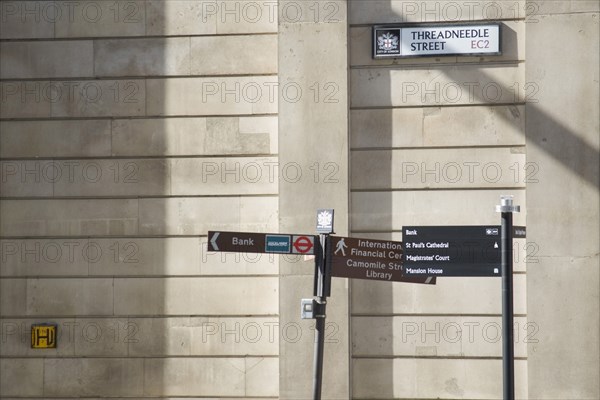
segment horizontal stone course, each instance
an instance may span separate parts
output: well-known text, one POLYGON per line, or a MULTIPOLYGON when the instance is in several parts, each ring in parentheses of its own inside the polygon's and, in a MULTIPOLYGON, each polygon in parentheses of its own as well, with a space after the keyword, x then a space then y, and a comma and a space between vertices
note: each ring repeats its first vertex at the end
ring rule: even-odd
POLYGON ((0 63, 0 78, 4 79, 59 78, 67 78, 90 77, 94 75, 94 45, 92 41, 46 41, 24 42, 4 42, 0 44, 0 51, 2 55, 0 63))
MULTIPOLYGON (((388 399, 394 398, 427 399, 435 398, 450 399, 460 398, 467 399, 502 399, 502 360, 404 359, 353 359, 353 380, 354 398, 361 399, 369 399, 373 398, 388 399)), ((515 364, 515 399, 527 399, 527 362, 518 360, 515 364)))
POLYGON ((0 157, 4 159, 20 158, 83 157, 107 157, 111 155, 111 120, 45 120, 43 121, 0 121, 0 157))
POLYGON ((120 236, 205 235, 210 230, 230 230, 276 232, 278 214, 277 198, 272 196, 254 197, 155 198, 129 199, 78 199, 60 200, 56 199, 24 200, 4 200, 0 205, 0 236, 120 236))
MULTIPOLYGON (((453 225, 500 225, 500 215, 495 212, 495 207, 500 201, 500 196, 506 194, 514 195, 514 203, 521 206, 522 211, 526 208, 525 194, 522 189, 513 189, 509 191, 503 190, 449 190, 443 192, 444 201, 440 202, 441 193, 437 191, 384 191, 354 192, 351 196, 353 205, 352 224, 354 232, 378 232, 401 231, 403 226, 420 225, 453 225)), ((515 213, 514 218, 514 225, 526 226, 524 213, 515 213)))
POLYGON ((517 0, 508 2, 468 1, 461 1, 443 2, 432 0, 416 2, 407 2, 399 0, 358 0, 349 3, 349 18, 350 24, 418 23, 432 22, 447 23, 470 22, 481 20, 501 20, 524 19, 532 13, 525 0, 517 0))
POLYGON ((482 68, 480 65, 445 66, 410 69, 401 68, 395 69, 379 67, 352 70, 350 74, 351 96, 351 108, 375 107, 399 107, 488 104, 509 103, 521 103, 527 100, 533 100, 540 88, 533 83, 525 82, 525 69, 523 64, 516 64, 482 68))
POLYGON ((254 356, 277 356, 279 340, 289 340, 288 333, 296 334, 295 327, 280 326, 277 317, 173 317, 123 318, 107 316, 103 318, 86 317, 68 318, 46 317, 44 322, 55 324, 57 328, 56 349, 31 349, 31 325, 40 323, 40 318, 3 319, 1 323, 3 335, 3 344, 0 348, 0 355, 7 358, 24 357, 38 358, 83 357, 129 357, 134 358, 207 356, 211 357, 254 356))
MULTIPOLYGON (((501 314, 501 278, 471 277, 467 278, 455 277, 439 277, 435 285, 425 285, 406 283, 391 283, 362 280, 356 280, 352 282, 352 313, 379 316, 394 314, 501 314)), ((526 289, 527 279, 525 275, 514 275, 514 314, 527 314, 526 289)))
POLYGON ((519 145, 525 145, 525 107, 520 105, 510 106, 501 105, 497 106, 480 106, 433 107, 421 108, 392 108, 355 110, 351 111, 351 146, 355 149, 361 148, 436 147, 519 145))
MULTIPOLYGON (((120 0, 111 2, 83 0, 73 3, 66 2, 28 1, 6 1, 1 10, 3 22, 0 34, 0 39, 13 39, 125 37, 193 35, 276 33, 279 11, 276 3, 245 0, 233 2, 223 2, 211 0, 198 1, 194 0, 185 1, 139 0, 134 1, 120 0)), ((293 8, 290 13, 290 19, 295 19, 293 8)), ((309 11, 307 7, 303 7, 304 15, 309 11)))
MULTIPOLYGON (((354 316, 352 319, 353 357, 390 357, 394 356, 413 357, 502 357, 502 321, 501 317, 468 316, 375 316, 354 316)), ((540 326, 533 323, 528 323, 525 317, 516 317, 515 322, 515 357, 527 357, 527 343, 534 343, 540 340, 540 326)))
MULTIPOLYGON (((0 239, 1 262, 0 267, 0 277, 67 277, 138 276, 142 277, 161 276, 198 276, 277 275, 280 255, 274 254, 260 254, 208 252, 206 237, 194 237, 146 238, 133 237, 129 238, 96 238, 32 239, 0 239)), ((289 255, 285 259, 301 263, 301 257, 289 255)))
POLYGON ((144 278, 116 279, 114 283, 114 311, 115 315, 246 315, 274 315, 278 313, 278 291, 277 278, 269 277, 233 277, 219 278, 168 278, 164 279, 144 278), (213 299, 220 299, 216 303, 213 299))
POLYGON ((353 181, 352 190, 419 189, 448 188, 447 189, 508 187, 523 188, 528 180, 528 176, 534 169, 527 165, 523 148, 507 148, 475 149, 464 148, 460 149, 421 149, 399 150, 355 151, 351 153, 351 161, 353 181))

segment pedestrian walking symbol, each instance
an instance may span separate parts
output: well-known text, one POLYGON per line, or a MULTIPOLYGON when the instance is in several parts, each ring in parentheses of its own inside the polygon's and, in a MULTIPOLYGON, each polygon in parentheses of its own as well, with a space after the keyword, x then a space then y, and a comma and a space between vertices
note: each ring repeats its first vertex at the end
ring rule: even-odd
POLYGON ((336 251, 335 249, 334 254, 338 254, 339 250, 340 252, 341 250, 342 256, 346 256, 345 251, 345 250, 348 246, 345 243, 344 238, 342 238, 337 242, 336 247, 336 251))

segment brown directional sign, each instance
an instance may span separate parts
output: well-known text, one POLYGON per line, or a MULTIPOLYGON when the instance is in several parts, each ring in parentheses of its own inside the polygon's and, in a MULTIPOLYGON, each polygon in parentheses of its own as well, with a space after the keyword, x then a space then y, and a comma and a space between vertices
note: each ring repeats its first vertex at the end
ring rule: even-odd
POLYGON ((297 254, 308 255, 314 254, 315 235, 289 234, 265 233, 231 232, 224 232, 208 231, 208 251, 256 253, 297 254))
POLYGON ((435 284, 436 277, 404 277, 402 262, 403 247, 401 242, 330 236, 328 255, 332 266, 331 275, 337 277, 341 277, 388 281, 435 284))

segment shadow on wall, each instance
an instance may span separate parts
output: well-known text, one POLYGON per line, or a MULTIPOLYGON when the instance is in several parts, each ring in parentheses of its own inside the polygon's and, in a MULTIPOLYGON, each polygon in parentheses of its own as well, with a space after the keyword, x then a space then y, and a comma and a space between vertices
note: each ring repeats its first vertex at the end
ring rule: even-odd
MULTIPOLYGON (((523 62, 524 49, 519 49, 518 33, 505 22, 502 27, 504 44, 502 62, 495 61, 494 57, 474 58, 464 64, 449 58, 426 59, 417 65, 407 65, 404 60, 374 66, 377 71, 356 68, 357 62, 350 67, 357 73, 370 74, 363 85, 352 82, 351 113, 359 126, 362 112, 376 113, 379 122, 368 125, 360 124, 361 128, 372 129, 381 148, 427 146, 427 134, 431 135, 423 125, 423 144, 408 144, 393 137, 403 132, 394 122, 394 110, 387 105, 392 104, 405 110, 409 107, 422 107, 422 115, 414 115, 419 119, 438 112, 440 106, 465 105, 465 119, 471 122, 478 117, 466 116, 475 105, 493 105, 498 124, 521 135, 505 146, 522 146, 525 141, 525 109, 527 113, 527 125, 543 127, 527 135, 527 145, 534 145, 576 177, 598 189, 599 148, 576 131, 562 123, 559 116, 552 115, 545 111, 535 94, 550 88, 538 86, 537 82, 524 82, 523 62), (440 89, 445 83, 458 84, 463 91, 463 97, 456 102, 456 93, 452 91, 452 99, 445 99, 440 89), (430 81, 410 80, 416 76, 421 78, 426 71, 430 81), (441 83, 437 90, 426 91, 421 84, 428 89, 436 88, 436 82, 441 83), (420 75, 412 74, 410 70, 419 70, 420 75), (492 88, 494 92, 486 92, 482 88, 492 88), (408 95, 407 88, 415 91, 408 95), (514 84, 519 85, 516 93, 514 84)), ((394 304, 394 285, 400 290, 413 291, 407 284, 392 284, 352 280, 352 370, 354 397, 395 398, 394 387, 401 384, 397 379, 403 372, 394 370, 395 358, 394 338, 405 333, 397 330, 392 315, 398 311, 394 304)), ((351 227, 353 236, 400 240, 391 216, 396 214, 393 207, 405 207, 410 205, 394 204, 394 191, 386 188, 397 188, 398 182, 392 182, 393 172, 399 168, 393 165, 392 157, 381 152, 378 160, 371 160, 363 165, 376 165, 368 179, 377 183, 370 187, 382 188, 377 194, 377 204, 369 205, 364 217, 370 219, 369 229, 356 225, 351 227)), ((397 13, 391 2, 377 2, 377 11, 382 15, 395 15, 397 21, 407 21, 406 17, 397 13)), ((465 143, 456 142, 451 146, 462 147, 478 146, 477 140, 481 135, 476 126, 465 126, 467 133, 472 132, 473 138, 465 137, 465 143)), ((351 158, 355 164, 352 170, 358 174, 357 163, 368 144, 353 142, 351 158)), ((494 137, 484 138, 486 146, 495 146, 494 137)), ((356 190, 357 177, 353 176, 354 195, 366 189, 356 190)), ((351 136, 353 140, 358 133, 351 124, 351 136)), ((590 88, 589 98, 594 98, 594 92, 597 86, 590 88)), ((579 110, 582 118, 589 118, 584 110, 579 110)), ((356 215, 358 204, 354 204, 351 211, 356 215)), ((449 124, 464 124, 460 121, 449 120, 449 124)), ((351 51, 365 51, 354 45, 351 51)), ((360 42, 358 38, 351 36, 350 41, 360 42)), ((351 55, 351 60, 360 59, 355 55, 351 55)), ((362 67, 368 63, 363 58, 362 67)), ((369 42, 360 39, 362 45, 369 42)))

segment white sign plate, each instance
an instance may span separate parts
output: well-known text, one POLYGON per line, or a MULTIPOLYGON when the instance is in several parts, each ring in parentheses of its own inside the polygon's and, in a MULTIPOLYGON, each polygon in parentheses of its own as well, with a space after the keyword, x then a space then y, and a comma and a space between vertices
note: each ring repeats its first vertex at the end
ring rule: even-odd
POLYGON ((398 27, 382 26, 373 28, 373 58, 396 57, 414 57, 446 55, 501 55, 501 31, 500 24, 495 24, 439 25, 402 26, 398 27))

